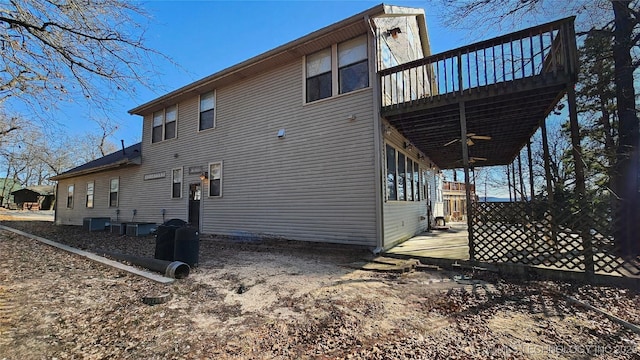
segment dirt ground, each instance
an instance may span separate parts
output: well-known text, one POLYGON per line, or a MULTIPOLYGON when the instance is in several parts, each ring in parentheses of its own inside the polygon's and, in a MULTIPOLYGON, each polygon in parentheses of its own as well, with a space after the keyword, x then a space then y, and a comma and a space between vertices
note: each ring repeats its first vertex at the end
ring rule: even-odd
MULTIPOLYGON (((569 303, 563 294, 582 300, 635 324, 640 324, 640 294, 629 290, 545 281, 502 279, 490 273, 458 273, 440 270, 415 271, 405 274, 372 272, 356 269, 354 265, 372 257, 366 251, 347 247, 282 241, 255 241, 207 237, 201 237, 200 264, 188 278, 164 285, 98 264, 7 231, 0 232, 0 359, 442 359, 640 359, 640 336, 595 312, 569 303), (165 304, 150 306, 141 301, 143 296, 171 293, 173 298, 165 304)), ((155 242, 153 237, 134 238, 113 236, 108 233, 89 233, 77 227, 55 226, 51 222, 5 220, 0 223, 89 251, 107 250, 152 257, 155 242)))

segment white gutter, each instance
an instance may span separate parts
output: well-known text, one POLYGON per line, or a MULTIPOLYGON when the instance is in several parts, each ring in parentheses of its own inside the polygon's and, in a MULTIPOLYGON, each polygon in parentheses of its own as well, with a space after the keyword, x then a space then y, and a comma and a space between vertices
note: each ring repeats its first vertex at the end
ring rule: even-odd
POLYGON ((57 181, 72 177, 94 173, 98 172, 112 169, 120 167, 124 165, 140 165, 140 157, 130 158, 126 158, 110 164, 90 168, 66 174, 62 174, 51 177, 49 180, 57 181))

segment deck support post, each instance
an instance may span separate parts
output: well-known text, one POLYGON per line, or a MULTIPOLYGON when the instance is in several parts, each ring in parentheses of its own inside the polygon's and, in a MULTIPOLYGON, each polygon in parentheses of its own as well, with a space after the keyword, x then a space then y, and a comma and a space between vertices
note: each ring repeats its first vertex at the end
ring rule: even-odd
POLYGON ((535 205, 534 198, 535 194, 534 187, 534 179, 532 159, 531 140, 527 141, 527 156, 528 160, 529 182, 529 192, 530 190, 529 197, 530 195, 529 202, 529 214, 530 218, 529 225, 535 223, 535 217, 536 217, 534 209, 535 205))
POLYGON ((530 201, 533 201, 535 196, 534 189, 534 176, 533 171, 532 156, 531 141, 529 140, 527 144, 528 167, 529 173, 530 198, 530 201))
POLYGON ((516 175, 515 162, 515 158, 511 163, 511 168, 512 180, 514 196, 514 202, 517 202, 518 200, 517 194, 518 192, 518 187, 516 181, 516 175))
POLYGON ((523 173, 522 168, 521 153, 518 154, 517 162, 518 166, 519 180, 521 197, 521 201, 525 201, 525 189, 523 173))
POLYGON ((580 215, 583 220, 579 225, 583 244, 585 271, 587 278, 591 278, 594 274, 593 249, 591 235, 589 230, 591 225, 589 208, 586 202, 584 165, 583 163, 578 120, 577 116, 576 95, 574 84, 570 83, 567 87, 567 93, 572 149, 573 158, 575 165, 575 173, 576 179, 575 192, 578 202, 579 210, 582 214, 580 215))
POLYGON ((472 207, 470 183, 469 164, 469 159, 467 139, 467 134, 466 113, 464 100, 459 103, 460 127, 461 133, 462 156, 464 171, 465 187, 466 199, 467 217, 468 235, 469 257, 471 262, 476 261, 475 256, 475 249, 473 227, 473 211, 472 207))
POLYGON ((546 123, 546 118, 541 125, 541 130, 543 150, 544 164, 546 183, 547 197, 548 209, 547 214, 544 215, 548 220, 550 224, 551 236, 550 241, 557 250, 557 234, 555 214, 556 213, 554 205, 554 192, 552 184, 550 165, 550 157, 546 123))
POLYGON ((508 163, 506 166, 505 164, 506 170, 506 175, 508 184, 509 202, 512 202, 511 181, 510 169, 508 163))

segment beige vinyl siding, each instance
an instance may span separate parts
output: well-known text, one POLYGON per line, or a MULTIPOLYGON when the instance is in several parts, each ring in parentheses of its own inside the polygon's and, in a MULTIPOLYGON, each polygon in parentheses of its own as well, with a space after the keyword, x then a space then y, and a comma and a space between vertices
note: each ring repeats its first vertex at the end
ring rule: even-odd
POLYGON ((133 209, 137 211, 134 221, 162 222, 162 209, 166 210, 165 219, 188 218, 189 183, 201 183, 198 173, 190 173, 189 169, 200 167, 205 172, 211 162, 223 162, 222 197, 208 197, 208 181, 203 182, 200 220, 202 233, 232 235, 249 233, 298 240, 341 243, 376 247, 375 180, 373 122, 373 95, 371 87, 304 105, 302 57, 295 61, 262 74, 216 90, 216 127, 198 132, 199 93, 178 103, 177 138, 151 143, 152 115, 148 114, 143 120, 142 165, 59 181, 63 190, 70 181, 75 182, 74 209, 60 209, 58 223, 79 225, 85 216, 108 216, 115 220, 115 208, 108 208, 109 180, 114 177, 120 177, 119 207, 121 220, 131 221, 133 209), (171 170, 183 166, 183 198, 171 198, 172 181, 171 170), (95 181, 95 208, 78 207, 78 201, 83 201, 87 181, 95 181), (165 172, 165 178, 143 181, 144 175, 165 172), (287 130, 285 138, 277 138, 279 128, 287 130))
POLYGON ((233 234, 239 231, 280 236, 291 239, 371 245, 375 246, 375 210, 373 160, 373 136, 371 124, 372 95, 369 89, 312 104, 302 105, 302 62, 296 62, 264 75, 227 88, 217 89, 217 129, 202 136, 207 140, 197 140, 211 145, 201 156, 210 161, 224 161, 223 198, 204 198, 203 232, 233 234), (286 129, 285 138, 277 138, 278 129, 286 129), (354 121, 346 120, 351 113, 358 118, 354 121))
MULTIPOLYGON (((142 156, 141 165, 59 181, 58 223, 80 224, 85 216, 108 216, 115 220, 115 211, 120 210, 120 220, 158 223, 172 218, 188 219, 189 184, 201 184, 201 229, 204 233, 233 235, 250 233, 299 240, 343 243, 378 247, 377 236, 383 235, 385 245, 404 239, 426 228, 426 221, 420 221, 420 216, 426 213, 425 201, 377 205, 386 182, 380 183, 380 152, 374 153, 381 144, 377 115, 379 94, 372 92, 376 82, 374 59, 369 61, 370 87, 306 104, 304 90, 305 82, 303 56, 369 32, 370 24, 360 18, 356 23, 297 45, 289 51, 262 57, 249 67, 232 68, 177 90, 133 111, 137 114, 148 111, 143 119, 142 156), (177 105, 176 137, 152 144, 152 112, 177 105), (198 131, 199 94, 215 90, 215 128, 198 131), (208 181, 201 182, 199 175, 213 162, 223 162, 222 197, 209 197, 208 181), (182 198, 172 198, 172 169, 182 167, 183 171, 182 198), (108 207, 109 180, 115 177, 120 179, 118 209, 108 207), (87 181, 95 181, 94 209, 83 207, 87 181), (69 183, 75 183, 74 208, 67 210, 64 190, 69 183), (166 173, 164 177, 145 181, 144 174, 166 173), (287 132, 283 139, 276 136, 281 128, 287 132), (384 221, 376 223, 382 213, 384 221)), ((417 23, 415 15, 410 15, 401 23, 414 30, 417 23)), ((369 54, 378 53, 369 34, 369 54)), ((393 142, 401 150, 402 143, 393 142)))
POLYGON ((116 216, 116 208, 109 207, 109 202, 110 180, 115 177, 122 176, 121 183, 126 176, 123 172, 108 172, 86 175, 70 179, 60 180, 58 185, 59 189, 59 197, 56 209, 57 215, 56 220, 58 224, 73 225, 82 225, 82 219, 85 217, 111 217, 115 222, 116 216), (94 193, 93 208, 86 208, 87 182, 94 182, 94 193), (66 208, 67 189, 70 184, 75 184, 74 195, 74 201, 73 208, 66 208))
MULTIPOLYGON (((383 204, 383 222, 384 240, 383 247, 387 249, 398 243, 406 240, 426 230, 428 226, 427 215, 427 202, 421 192, 421 201, 413 201, 385 200, 383 204)), ((384 134, 385 144, 390 144, 398 151, 404 154, 413 161, 418 163, 421 171, 429 168, 430 161, 426 156, 423 160, 418 160, 418 154, 415 149, 408 151, 404 149, 404 143, 408 140, 402 136, 399 132, 390 127, 389 134, 384 134)), ((383 172, 383 190, 386 195, 386 160, 383 172)), ((384 122, 385 127, 389 127, 388 123, 384 122)))
POLYGON ((187 203, 184 197, 188 194, 183 185, 183 199, 171 199, 171 171, 166 169, 166 178, 143 181, 144 174, 152 172, 145 169, 141 166, 131 166, 125 168, 85 175, 70 179, 59 180, 60 194, 56 210, 57 212, 56 223, 67 225, 82 225, 83 217, 109 217, 114 221, 118 220, 122 222, 151 222, 159 224, 163 222, 162 209, 165 209, 165 219, 177 218, 186 219, 186 209, 187 203), (119 178, 118 207, 109 207, 110 179, 119 178), (86 185, 88 181, 94 181, 94 208, 85 207, 86 185), (73 209, 66 209, 66 189, 71 183, 75 184, 74 201, 73 209), (136 216, 132 214, 136 209, 136 216))
MULTIPOLYGON (((144 132, 142 147, 144 173, 167 171, 167 187, 161 192, 154 186, 153 196, 138 196, 139 211, 152 213, 179 203, 179 199, 170 199, 170 169, 184 165, 183 202, 185 220, 189 183, 199 182, 198 174, 189 174, 189 167, 202 167, 205 171, 209 163, 219 161, 224 163, 222 183, 223 197, 208 197, 208 181, 203 184, 201 223, 203 233, 224 234, 253 233, 299 240, 333 242, 375 246, 375 199, 372 112, 372 89, 364 89, 311 104, 303 104, 302 59, 231 86, 216 89, 216 128, 198 132, 198 95, 178 104, 178 138, 151 145, 149 130, 144 132), (285 138, 277 138, 278 129, 286 129, 285 138), (356 115, 356 120, 348 120, 349 115, 356 115)), ((145 129, 151 129, 151 115, 145 117, 145 129)), ((159 180, 146 181, 155 185, 159 180)))

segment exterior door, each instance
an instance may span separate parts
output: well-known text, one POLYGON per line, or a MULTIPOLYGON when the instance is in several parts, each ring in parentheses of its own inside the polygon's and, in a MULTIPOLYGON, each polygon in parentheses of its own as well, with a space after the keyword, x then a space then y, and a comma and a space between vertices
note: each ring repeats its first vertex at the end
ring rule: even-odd
POLYGON ((200 228, 200 211, 201 189, 201 183, 193 183, 189 185, 189 205, 188 222, 194 227, 199 230, 200 228))

